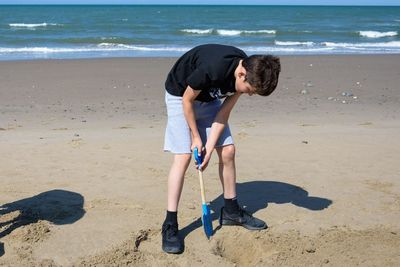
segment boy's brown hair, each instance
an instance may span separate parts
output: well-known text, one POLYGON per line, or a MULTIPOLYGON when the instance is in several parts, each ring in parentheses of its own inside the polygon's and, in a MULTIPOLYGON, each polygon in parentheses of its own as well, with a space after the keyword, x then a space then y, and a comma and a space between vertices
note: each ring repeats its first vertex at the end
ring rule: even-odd
POLYGON ((246 70, 246 80, 251 86, 255 88, 257 94, 264 96, 268 96, 274 91, 278 84, 279 74, 281 70, 280 60, 278 57, 270 55, 253 55, 246 58, 242 60, 242 65, 246 70))

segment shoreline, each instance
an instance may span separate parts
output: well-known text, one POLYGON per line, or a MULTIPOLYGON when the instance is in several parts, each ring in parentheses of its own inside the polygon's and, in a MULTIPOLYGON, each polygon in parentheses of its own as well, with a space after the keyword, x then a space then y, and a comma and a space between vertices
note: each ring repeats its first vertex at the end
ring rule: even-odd
MULTIPOLYGON (((177 59, 181 56, 121 56, 119 57, 94 57, 72 58, 42 58, 34 59, 36 58, 28 59, 0 59, 0 64, 3 63, 22 62, 41 61, 45 62, 50 61, 79 61, 102 60, 111 60, 144 59, 157 59, 161 60, 166 59, 177 59)), ((353 53, 323 54, 295 54, 291 55, 287 54, 271 53, 253 53, 256 54, 271 54, 277 56, 281 58, 302 57, 311 57, 309 58, 318 57, 367 57, 396 56, 400 56, 400 53, 377 53, 361 54, 353 53)))

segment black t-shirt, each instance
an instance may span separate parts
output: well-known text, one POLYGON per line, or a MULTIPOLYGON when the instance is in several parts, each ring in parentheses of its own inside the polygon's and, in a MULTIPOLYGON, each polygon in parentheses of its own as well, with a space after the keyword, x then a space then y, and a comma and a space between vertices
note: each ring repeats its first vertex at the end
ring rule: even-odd
POLYGON ((201 93, 197 96, 196 100, 203 102, 208 102, 217 98, 221 98, 232 95, 236 92, 235 87, 235 81, 234 72, 240 60, 248 56, 243 51, 235 47, 215 44, 208 44, 195 47, 180 57, 171 70, 167 77, 165 84, 166 89, 171 95, 182 96, 188 85, 195 90, 201 90, 201 93))

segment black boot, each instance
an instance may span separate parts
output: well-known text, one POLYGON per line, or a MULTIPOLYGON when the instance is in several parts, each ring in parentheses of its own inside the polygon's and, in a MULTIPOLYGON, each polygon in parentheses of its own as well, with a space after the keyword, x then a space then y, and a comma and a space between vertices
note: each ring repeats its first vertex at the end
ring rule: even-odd
POLYGON ((162 226, 162 248, 164 252, 169 253, 175 254, 179 254, 183 252, 184 248, 183 242, 179 235, 178 224, 176 224, 169 222, 165 222, 162 226))
POLYGON ((235 225, 242 226, 249 230, 260 230, 265 229, 269 226, 263 221, 259 219, 254 217, 249 213, 240 207, 236 212, 232 213, 228 213, 224 208, 221 208, 221 212, 219 220, 220 225, 235 225))

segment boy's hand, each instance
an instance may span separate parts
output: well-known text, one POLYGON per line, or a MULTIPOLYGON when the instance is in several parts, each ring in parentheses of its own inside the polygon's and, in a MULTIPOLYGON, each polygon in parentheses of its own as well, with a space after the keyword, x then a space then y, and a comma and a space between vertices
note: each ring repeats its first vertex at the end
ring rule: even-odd
POLYGON ((192 140, 191 151, 195 151, 194 150, 197 146, 198 154, 200 157, 204 148, 203 147, 202 141, 200 137, 196 137, 198 138, 192 138, 192 140))
POLYGON ((211 157, 211 155, 212 149, 209 153, 207 149, 204 149, 203 154, 203 160, 201 165, 197 167, 199 170, 204 171, 207 167, 211 157))
POLYGON ((211 157, 211 153, 207 153, 206 148, 205 147, 201 153, 195 146, 194 151, 195 165, 196 169, 200 170, 201 171, 205 170, 211 157))

